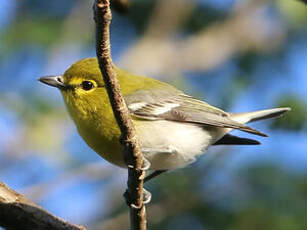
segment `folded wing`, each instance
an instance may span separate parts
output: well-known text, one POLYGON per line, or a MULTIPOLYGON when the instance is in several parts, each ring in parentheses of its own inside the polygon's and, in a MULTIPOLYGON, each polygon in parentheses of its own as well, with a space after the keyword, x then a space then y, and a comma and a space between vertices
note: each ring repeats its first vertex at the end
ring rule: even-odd
POLYGON ((222 110, 194 98, 186 95, 177 91, 173 92, 166 92, 159 90, 140 90, 125 98, 126 102, 131 113, 135 116, 141 119, 154 120, 160 120, 162 119, 172 121, 191 123, 203 126, 208 126, 226 128, 236 129, 261 136, 267 136, 267 135, 242 123, 232 120, 230 115, 222 110))

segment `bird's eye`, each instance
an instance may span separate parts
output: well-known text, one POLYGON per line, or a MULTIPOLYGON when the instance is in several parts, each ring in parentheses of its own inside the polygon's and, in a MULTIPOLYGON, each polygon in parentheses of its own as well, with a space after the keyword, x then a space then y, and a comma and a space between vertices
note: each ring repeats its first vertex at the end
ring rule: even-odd
POLYGON ((92 89, 93 87, 94 89, 94 84, 90 81, 83 81, 81 84, 82 89, 87 91, 92 89))

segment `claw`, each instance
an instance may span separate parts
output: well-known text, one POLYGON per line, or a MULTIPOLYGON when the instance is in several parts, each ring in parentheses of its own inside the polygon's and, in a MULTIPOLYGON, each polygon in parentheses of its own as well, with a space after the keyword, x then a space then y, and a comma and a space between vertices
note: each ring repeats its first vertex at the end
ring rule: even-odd
POLYGON ((148 161, 150 160, 147 160, 144 156, 143 158, 143 164, 141 169, 145 171, 149 170, 149 169, 151 165, 152 164, 148 161))
POLYGON ((143 203, 146 204, 150 203, 152 196, 150 192, 144 188, 143 189, 143 203))
MULTIPOLYGON (((128 190, 128 188, 123 195, 126 201, 127 205, 131 207, 132 208, 137 209, 141 208, 140 207, 132 203, 130 194, 128 190)), ((150 203, 152 195, 151 194, 151 193, 144 188, 143 189, 143 203, 144 205, 150 203)))
MULTIPOLYGON (((141 169, 142 170, 146 171, 149 170, 149 169, 151 165, 150 161, 148 160, 144 157, 143 158, 143 163, 141 169)), ((134 166, 130 164, 128 164, 127 167, 130 168, 134 168, 134 166)))

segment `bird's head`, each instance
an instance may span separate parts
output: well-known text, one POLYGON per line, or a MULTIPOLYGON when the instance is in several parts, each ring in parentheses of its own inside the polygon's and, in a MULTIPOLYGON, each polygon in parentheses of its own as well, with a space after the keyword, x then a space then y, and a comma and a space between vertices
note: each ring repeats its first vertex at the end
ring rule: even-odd
POLYGON ((61 92, 68 109, 73 118, 77 116, 85 116, 86 119, 88 116, 92 116, 100 110, 104 109, 105 106, 109 106, 109 100, 107 94, 98 64, 97 59, 93 58, 87 58, 79 61, 73 64, 63 75, 53 76, 46 76, 39 78, 39 81, 51 86, 58 88, 61 92))

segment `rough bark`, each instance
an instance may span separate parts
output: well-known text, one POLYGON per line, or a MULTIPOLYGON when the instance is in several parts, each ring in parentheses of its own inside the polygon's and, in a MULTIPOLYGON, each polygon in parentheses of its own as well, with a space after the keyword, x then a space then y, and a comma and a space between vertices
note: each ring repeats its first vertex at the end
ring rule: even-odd
POLYGON ((6 229, 15 230, 23 229, 24 230, 44 230, 48 229, 65 230, 85 230, 85 228, 81 226, 71 224, 68 222, 50 213, 34 203, 28 200, 26 197, 7 187, 4 183, 0 182, 0 225, 6 229))
POLYGON ((96 52, 100 68, 110 100, 114 115, 116 119, 122 135, 121 141, 124 146, 124 158, 128 167, 128 177, 127 202, 130 207, 130 219, 131 229, 139 229, 143 230, 146 229, 146 211, 143 202, 143 181, 146 173, 142 170, 143 160, 141 149, 137 138, 135 129, 128 110, 121 93, 120 87, 117 80, 115 71, 113 69, 113 64, 111 56, 110 41, 110 24, 112 17, 109 0, 96 0, 94 6, 94 17, 96 24, 96 52))

